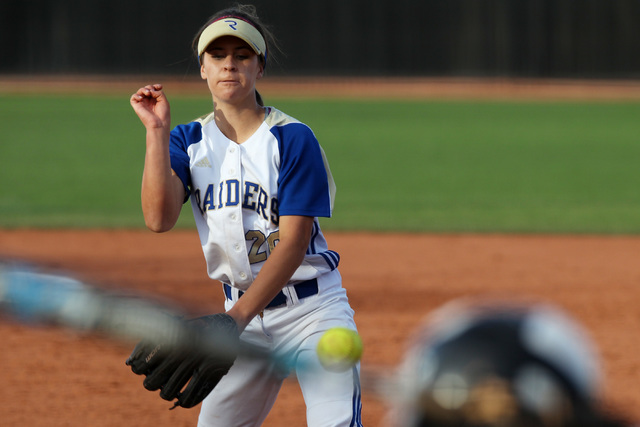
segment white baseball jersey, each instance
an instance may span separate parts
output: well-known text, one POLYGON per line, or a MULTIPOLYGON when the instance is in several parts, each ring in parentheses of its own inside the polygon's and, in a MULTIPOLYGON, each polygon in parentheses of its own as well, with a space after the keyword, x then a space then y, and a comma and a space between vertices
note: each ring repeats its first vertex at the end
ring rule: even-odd
POLYGON ((329 250, 316 217, 330 217, 333 207, 335 187, 326 158, 311 129, 304 124, 271 107, 267 107, 265 119, 259 129, 244 143, 238 144, 226 137, 216 126, 213 113, 186 125, 179 125, 171 132, 171 166, 181 179, 190 197, 197 226, 210 277, 245 291, 253 281, 279 239, 278 224, 280 215, 316 216, 312 238, 303 262, 291 279, 291 283, 312 279, 336 268, 339 262, 338 253, 329 250))
MULTIPOLYGON (((241 145, 229 140, 216 126, 213 113, 188 124, 178 126, 172 131, 170 143, 171 166, 181 179, 190 198, 210 278, 225 283, 225 307, 228 311, 251 284, 279 239, 279 218, 284 215, 314 216, 313 232, 304 260, 285 287, 260 315, 253 319, 242 333, 244 339, 271 351, 285 352, 321 370, 315 349, 319 337, 331 327, 342 326, 356 329, 353 315, 338 269, 339 255, 328 248, 317 218, 331 216, 335 187, 323 150, 309 127, 273 108, 267 106, 265 119, 257 131, 241 145)), ((199 427, 227 427, 231 425, 261 425, 278 395, 284 377, 266 361, 246 360, 239 357, 215 389, 203 402, 198 423, 199 427)), ((296 373, 307 407, 307 426, 361 426, 361 402, 358 364, 351 370, 339 373, 324 372, 319 376, 313 370, 296 373)))

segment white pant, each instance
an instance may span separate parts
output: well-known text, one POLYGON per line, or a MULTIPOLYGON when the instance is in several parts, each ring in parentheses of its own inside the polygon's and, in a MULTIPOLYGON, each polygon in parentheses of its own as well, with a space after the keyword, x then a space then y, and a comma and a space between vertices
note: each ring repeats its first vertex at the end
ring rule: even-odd
MULTIPOLYGON (((334 326, 343 326, 355 329, 354 313, 349 304, 338 271, 334 271, 318 278, 319 293, 295 302, 291 305, 265 310, 263 317, 257 316, 243 332, 242 339, 259 345, 270 350, 295 354, 305 368, 296 372, 307 409, 307 426, 361 426, 360 417, 361 406, 359 376, 359 364, 351 370, 341 373, 334 373, 324 370, 319 364, 315 349, 318 341, 324 331, 334 326)), ((198 423, 198 427, 222 427, 259 426, 266 418, 275 401, 286 374, 278 371, 267 362, 239 357, 229 372, 203 402, 198 423)), ((234 304, 227 299, 225 306, 227 310, 234 304)))

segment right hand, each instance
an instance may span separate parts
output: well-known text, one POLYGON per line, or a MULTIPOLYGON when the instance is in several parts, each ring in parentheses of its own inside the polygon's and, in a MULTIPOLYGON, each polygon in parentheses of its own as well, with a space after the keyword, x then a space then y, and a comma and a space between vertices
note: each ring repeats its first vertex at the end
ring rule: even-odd
POLYGON ((147 129, 154 128, 170 128, 170 108, 169 103, 162 89, 162 84, 154 84, 142 87, 133 94, 130 99, 130 104, 144 125, 147 129))

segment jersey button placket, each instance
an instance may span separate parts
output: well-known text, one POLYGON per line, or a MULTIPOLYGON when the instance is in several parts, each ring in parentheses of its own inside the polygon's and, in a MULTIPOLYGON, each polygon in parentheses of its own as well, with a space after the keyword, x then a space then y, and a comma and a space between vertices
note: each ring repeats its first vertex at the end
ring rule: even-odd
MULTIPOLYGON (((229 239, 231 253, 232 263, 235 267, 234 269, 240 282, 246 282, 248 278, 248 273, 244 271, 246 262, 243 252, 245 247, 244 234, 241 211, 242 207, 242 203, 238 203, 235 207, 230 207, 230 211, 228 215, 230 227, 233 231, 229 239)), ((228 159, 231 160, 226 166, 226 179, 233 179, 240 183, 242 182, 241 175, 241 150, 236 145, 231 145, 228 149, 228 159)), ((240 199, 242 197, 240 192, 240 199)))

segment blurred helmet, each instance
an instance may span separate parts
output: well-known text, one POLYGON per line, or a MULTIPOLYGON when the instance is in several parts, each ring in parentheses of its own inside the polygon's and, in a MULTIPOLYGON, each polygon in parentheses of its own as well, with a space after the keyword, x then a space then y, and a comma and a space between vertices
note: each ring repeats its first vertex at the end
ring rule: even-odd
POLYGON ((467 304, 448 305, 438 311, 415 336, 400 369, 398 397, 398 416, 403 427, 461 426, 468 427, 562 427, 586 424, 579 420, 590 419, 590 411, 600 388, 600 364, 593 345, 579 325, 557 308, 541 304, 519 305, 497 303, 467 304))

